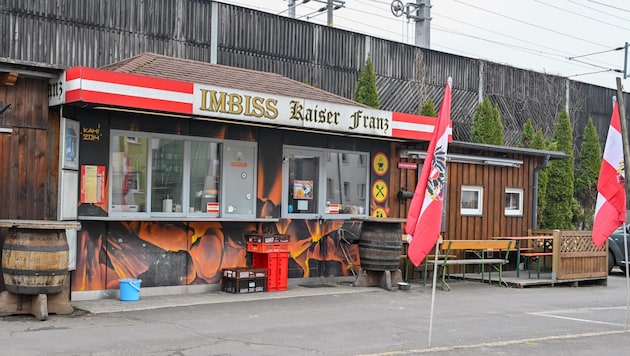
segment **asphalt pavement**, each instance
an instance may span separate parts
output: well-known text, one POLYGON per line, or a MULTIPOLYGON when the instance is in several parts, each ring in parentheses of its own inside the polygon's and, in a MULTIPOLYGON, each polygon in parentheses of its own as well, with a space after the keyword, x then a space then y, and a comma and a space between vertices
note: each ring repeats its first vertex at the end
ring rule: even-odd
POLYGON ((28 315, 0 317, 0 355, 319 355, 418 355, 423 354, 452 355, 598 355, 630 354, 630 340, 628 329, 628 282, 619 271, 609 276, 607 285, 598 285, 510 288, 472 281, 451 280, 451 291, 434 290, 429 286, 413 283, 410 290, 387 290, 377 287, 353 287, 347 283, 319 283, 309 287, 292 283, 286 291, 237 294, 215 291, 206 293, 165 296, 141 296, 138 301, 124 302, 114 299, 71 302, 77 310, 71 315, 50 315, 47 321, 39 321, 28 315))

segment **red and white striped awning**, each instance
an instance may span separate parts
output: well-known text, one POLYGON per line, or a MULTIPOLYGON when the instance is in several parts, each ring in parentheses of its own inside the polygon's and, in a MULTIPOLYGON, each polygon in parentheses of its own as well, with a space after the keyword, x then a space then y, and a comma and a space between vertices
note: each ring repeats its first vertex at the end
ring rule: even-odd
POLYGON ((50 106, 80 102, 98 105, 175 114, 193 117, 206 117, 273 125, 298 127, 316 130, 340 132, 352 135, 364 135, 429 141, 437 118, 396 112, 392 112, 357 106, 301 98, 298 93, 293 97, 247 91, 169 79, 84 67, 79 66, 66 70, 61 77, 50 82, 49 101, 50 106))

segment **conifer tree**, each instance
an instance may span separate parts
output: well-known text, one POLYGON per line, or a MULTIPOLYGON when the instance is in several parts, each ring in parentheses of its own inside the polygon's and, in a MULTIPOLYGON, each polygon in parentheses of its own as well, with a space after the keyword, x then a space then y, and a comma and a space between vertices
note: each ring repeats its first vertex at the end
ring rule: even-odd
POLYGON ((569 116, 565 109, 558 113, 554 137, 554 143, 557 144, 557 150, 561 151, 569 155, 569 159, 556 160, 552 161, 549 170, 548 184, 546 191, 546 201, 547 207, 552 207, 544 209, 544 222, 546 227, 556 229, 572 229, 573 204, 574 188, 574 174, 573 167, 574 159, 572 146, 573 140, 572 128, 569 116))
POLYGON ((579 206, 580 216, 574 218, 574 223, 579 227, 586 229, 590 229, 592 225, 593 217, 597 196, 597 186, 600 168, 602 160, 602 150, 597 131, 590 117, 584 130, 583 138, 575 178, 575 197, 579 206))
POLYGON ((437 117, 437 114, 435 110, 435 106, 432 100, 430 99, 424 103, 421 108, 420 115, 432 117, 437 117))
POLYGON ((519 147, 528 148, 532 148, 535 133, 531 118, 528 118, 523 127, 523 128, 520 141, 518 145, 519 147))
POLYGON ((364 66, 360 71, 358 81, 355 88, 354 101, 367 105, 374 108, 378 108, 380 107, 376 85, 376 77, 370 55, 369 54, 364 66))
POLYGON ((487 96, 477 107, 474 115, 471 133, 473 142, 480 143, 498 145, 503 145, 503 126, 501 117, 498 106, 493 106, 487 96))

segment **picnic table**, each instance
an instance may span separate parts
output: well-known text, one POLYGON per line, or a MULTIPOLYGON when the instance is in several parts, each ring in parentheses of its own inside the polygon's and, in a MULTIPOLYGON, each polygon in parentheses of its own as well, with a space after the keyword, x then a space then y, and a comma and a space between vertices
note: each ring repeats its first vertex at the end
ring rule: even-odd
POLYGON ((508 240, 515 241, 516 245, 516 273, 517 279, 520 275, 520 266, 521 258, 525 258, 529 263, 529 260, 535 260, 537 263, 537 276, 540 280, 540 262, 541 258, 549 257, 553 256, 551 249, 553 241, 553 235, 540 235, 538 236, 521 236, 499 237, 495 237, 495 239, 502 240, 508 240), (522 246, 525 241, 528 246, 522 246))

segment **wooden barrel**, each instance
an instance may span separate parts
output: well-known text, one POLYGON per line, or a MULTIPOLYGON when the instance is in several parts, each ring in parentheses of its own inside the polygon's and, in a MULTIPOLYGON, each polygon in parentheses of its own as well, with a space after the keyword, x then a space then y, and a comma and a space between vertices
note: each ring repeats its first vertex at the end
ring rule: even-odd
POLYGON ((64 230, 51 230, 16 228, 11 228, 3 246, 2 255, 2 264, 3 276, 6 290, 15 294, 54 294, 62 291, 68 271, 69 261, 69 250, 64 230))
POLYGON ((366 270, 381 271, 391 271, 399 269, 399 263, 402 250, 402 235, 400 222, 380 222, 363 221, 359 242, 359 252, 361 268, 366 270))

